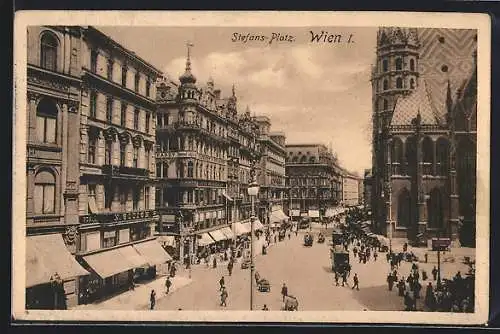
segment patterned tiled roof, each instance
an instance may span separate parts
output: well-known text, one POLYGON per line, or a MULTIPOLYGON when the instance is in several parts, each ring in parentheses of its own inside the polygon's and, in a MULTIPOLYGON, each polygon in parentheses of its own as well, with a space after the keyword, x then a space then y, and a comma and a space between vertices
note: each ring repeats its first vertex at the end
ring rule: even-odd
POLYGON ((422 81, 415 90, 411 94, 398 99, 393 114, 391 124, 393 126, 410 125, 412 121, 420 111, 422 125, 435 125, 440 123, 433 110, 427 89, 425 81, 422 81))

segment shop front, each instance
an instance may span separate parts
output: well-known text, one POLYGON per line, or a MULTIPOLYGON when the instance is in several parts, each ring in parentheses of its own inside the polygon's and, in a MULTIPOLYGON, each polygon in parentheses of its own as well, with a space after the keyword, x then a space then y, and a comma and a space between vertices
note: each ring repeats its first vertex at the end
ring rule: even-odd
POLYGON ((79 277, 85 277, 90 274, 75 259, 66 247, 61 234, 52 234, 48 235, 30 236, 26 238, 26 309, 66 309, 78 303, 78 286, 77 282, 79 277))
POLYGON ((140 241, 132 245, 136 252, 146 260, 147 265, 143 269, 149 280, 155 279, 159 273, 163 274, 167 274, 169 271, 169 265, 173 259, 161 246, 156 239, 150 239, 148 240, 140 241))

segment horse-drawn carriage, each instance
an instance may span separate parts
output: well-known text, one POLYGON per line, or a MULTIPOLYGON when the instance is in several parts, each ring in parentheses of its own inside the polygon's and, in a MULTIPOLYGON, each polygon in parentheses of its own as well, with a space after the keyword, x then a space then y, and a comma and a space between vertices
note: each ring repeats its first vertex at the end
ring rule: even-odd
POLYGON ((271 289, 270 283, 267 279, 261 278, 257 283, 257 287, 260 292, 269 292, 271 289))
POLYGON ((309 247, 311 247, 313 244, 313 238, 311 234, 306 234, 304 237, 304 246, 309 247))
POLYGON ((349 252, 345 251, 342 246, 339 245, 331 247, 331 251, 332 271, 337 273, 342 274, 346 271, 350 271, 349 256, 349 252))
POLYGON ((296 297, 291 295, 287 295, 289 296, 285 296, 284 302, 282 308, 283 311, 298 311, 298 301, 296 297))

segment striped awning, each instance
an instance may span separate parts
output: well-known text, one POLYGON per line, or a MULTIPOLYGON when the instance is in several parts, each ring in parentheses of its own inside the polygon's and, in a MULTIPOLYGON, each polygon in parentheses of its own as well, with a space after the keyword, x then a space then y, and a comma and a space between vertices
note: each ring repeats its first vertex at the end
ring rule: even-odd
POLYGON ((233 239, 235 236, 232 230, 228 227, 225 227, 221 229, 221 232, 225 235, 227 239, 233 239))
POLYGON ((207 233, 202 233, 200 236, 202 237, 198 239, 198 245, 200 246, 204 246, 209 245, 215 242, 215 240, 207 233))
POLYGON ((210 231, 209 234, 215 241, 220 241, 225 240, 228 238, 221 232, 220 228, 219 230, 210 231))

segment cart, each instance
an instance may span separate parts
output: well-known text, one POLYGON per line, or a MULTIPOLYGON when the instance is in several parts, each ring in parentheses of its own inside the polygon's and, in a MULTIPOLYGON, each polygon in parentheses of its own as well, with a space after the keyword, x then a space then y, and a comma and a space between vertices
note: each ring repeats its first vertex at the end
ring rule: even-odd
POLYGON ((306 234, 304 237, 304 246, 309 247, 311 247, 313 244, 313 238, 310 234, 306 234))
POLYGON ((249 268, 251 263, 250 259, 243 259, 241 263, 241 269, 247 269, 249 268))
POLYGON ((285 300, 283 304, 282 310, 287 311, 298 311, 298 302, 297 298, 291 295, 287 295, 289 296, 285 296, 285 300))
POLYGON ((257 284, 257 287, 260 292, 270 292, 270 284, 268 280, 263 278, 264 279, 260 279, 257 284))

